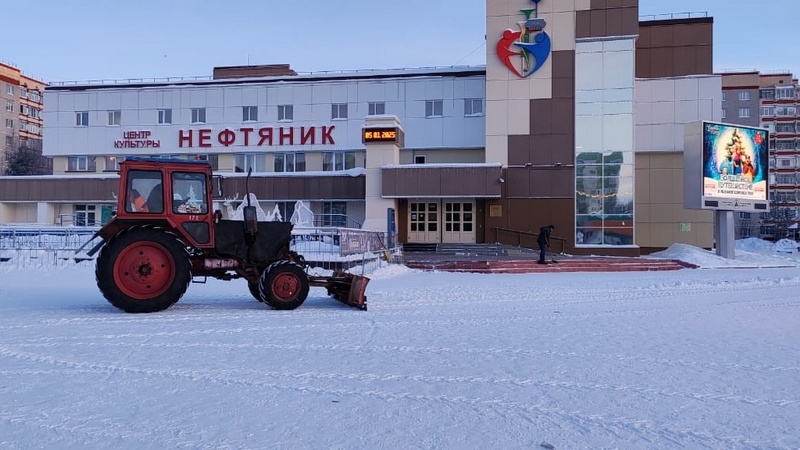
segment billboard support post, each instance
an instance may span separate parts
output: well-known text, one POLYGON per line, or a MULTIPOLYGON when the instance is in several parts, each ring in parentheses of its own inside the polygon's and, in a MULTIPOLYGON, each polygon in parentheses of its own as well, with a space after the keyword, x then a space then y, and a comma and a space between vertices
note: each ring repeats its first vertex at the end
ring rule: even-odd
POLYGON ((735 249, 734 216, 734 212, 729 210, 714 210, 714 236, 716 244, 716 254, 727 259, 735 259, 735 249))

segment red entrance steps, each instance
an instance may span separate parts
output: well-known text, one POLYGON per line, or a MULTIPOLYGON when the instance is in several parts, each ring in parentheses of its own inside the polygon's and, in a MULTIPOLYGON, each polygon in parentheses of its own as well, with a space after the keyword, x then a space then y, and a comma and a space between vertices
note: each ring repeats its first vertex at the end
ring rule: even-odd
POLYGON ((420 270, 431 271, 482 273, 541 273, 564 272, 603 272, 679 270, 686 268, 697 268, 697 266, 676 260, 662 259, 632 258, 589 258, 572 257, 560 259, 555 263, 540 265, 534 260, 490 260, 474 261, 460 260, 456 261, 450 260, 420 260, 403 262, 407 267, 420 270))

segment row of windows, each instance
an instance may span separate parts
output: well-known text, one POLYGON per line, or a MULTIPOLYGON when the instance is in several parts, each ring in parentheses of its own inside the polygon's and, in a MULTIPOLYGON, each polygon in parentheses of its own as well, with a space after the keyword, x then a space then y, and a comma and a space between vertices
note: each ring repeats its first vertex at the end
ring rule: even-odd
MULTIPOLYGON (((325 226, 350 226, 347 223, 347 206, 346 202, 337 201, 329 202, 321 202, 323 213, 319 216, 320 222, 314 225, 325 226)), ((96 226, 101 225, 97 212, 96 205, 76 204, 74 207, 74 225, 79 226, 96 226)), ((274 202, 280 213, 280 221, 289 222, 294 214, 296 201, 287 201, 285 202, 274 202)), ((238 207, 238 202, 234 202, 234 207, 238 207)))
POLYGON ((25 98, 31 101, 38 103, 42 103, 41 95, 40 91, 36 89, 28 89, 24 87, 19 87, 19 98, 25 98))
POLYGON ((793 150, 797 148, 797 142, 793 139, 781 139, 783 140, 770 141, 770 149, 781 150, 793 150))
MULTIPOLYGON (((306 154, 302 152, 281 152, 274 153, 273 172, 306 172, 306 154)), ((350 151, 342 151, 338 152, 322 152, 322 171, 340 171, 356 168, 356 152, 350 151)), ((267 159, 265 153, 242 153, 234 155, 234 172, 247 173, 251 168, 253 172, 267 172, 267 159)), ((67 170, 71 172, 95 172, 97 168, 97 156, 72 156, 67 158, 67 170)), ((210 162, 214 170, 218 170, 218 155, 214 154, 190 155, 180 156, 181 159, 204 160, 210 162)), ((118 171, 120 163, 125 160, 125 156, 110 155, 105 157, 105 171, 118 171)), ((176 158, 176 155, 155 155, 151 157, 166 158, 176 158)))
POLYGON ((759 94, 760 99, 790 99, 794 98, 796 93, 794 86, 788 86, 782 87, 760 89, 759 94))
MULTIPOLYGON (((738 97, 739 101, 749 101, 751 98, 750 92, 748 91, 740 91, 738 97)), ((722 93, 722 101, 727 101, 728 99, 728 92, 724 91, 722 93)))
POLYGON ((20 131, 24 131, 35 134, 41 134, 41 128, 42 127, 37 124, 23 121, 20 121, 20 125, 19 127, 20 131))
POLYGON ((26 116, 37 119, 41 119, 41 110, 37 108, 31 107, 27 105, 20 105, 20 113, 26 116))
POLYGON ((763 106, 759 109, 762 116, 772 117, 773 116, 794 117, 797 111, 796 107, 792 106, 763 106))
MULTIPOLYGON (((464 116, 478 116, 483 115, 483 100, 479 98, 464 100, 464 116)), ((429 118, 438 117, 443 117, 443 100, 427 100, 425 104, 425 117, 429 118)), ((331 105, 331 120, 343 120, 348 118, 348 103, 336 103, 331 105)), ((258 106, 242 106, 242 122, 258 122, 259 110, 258 106)), ((277 111, 278 121, 290 121, 294 120, 293 111, 293 105, 277 105, 277 111)), ((191 108, 191 124, 201 124, 206 123, 206 108, 191 108)), ((158 109, 157 114, 157 124, 172 124, 172 109, 158 109)), ((380 115, 385 114, 386 108, 384 102, 369 102, 369 115, 380 115)), ((120 125, 122 112, 121 110, 108 111, 107 125, 113 126, 120 125)), ((89 111, 76 111, 76 126, 89 126, 89 111)))

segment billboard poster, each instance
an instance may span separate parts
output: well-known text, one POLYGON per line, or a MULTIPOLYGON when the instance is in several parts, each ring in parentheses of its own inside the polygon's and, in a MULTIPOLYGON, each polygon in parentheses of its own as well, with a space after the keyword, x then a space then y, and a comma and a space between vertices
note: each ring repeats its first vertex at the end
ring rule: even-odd
POLYGON ((724 199, 767 201, 768 191, 768 168, 769 158, 768 151, 769 135, 766 129, 727 124, 704 122, 702 135, 703 139, 703 196, 724 199))

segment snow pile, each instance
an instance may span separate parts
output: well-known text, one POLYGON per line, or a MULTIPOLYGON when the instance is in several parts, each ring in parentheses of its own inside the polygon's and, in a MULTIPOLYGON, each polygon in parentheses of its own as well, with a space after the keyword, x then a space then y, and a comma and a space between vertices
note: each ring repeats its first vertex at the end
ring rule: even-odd
POLYGON ((650 254, 644 257, 672 259, 678 260, 704 268, 749 268, 800 267, 800 254, 796 252, 792 253, 778 250, 778 248, 788 248, 789 243, 775 244, 756 238, 749 238, 736 241, 734 259, 728 259, 717 255, 715 251, 711 251, 687 244, 674 244, 663 251, 650 254))

